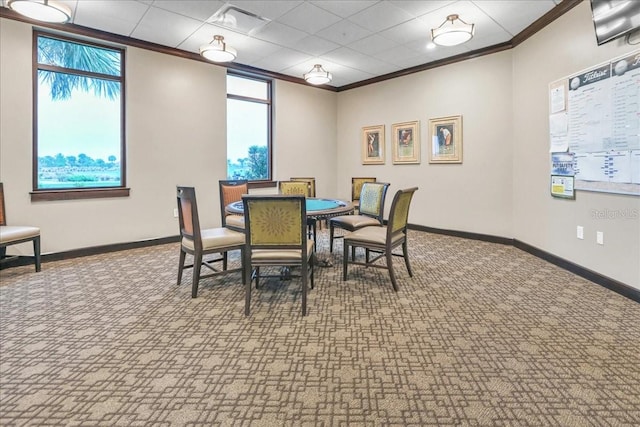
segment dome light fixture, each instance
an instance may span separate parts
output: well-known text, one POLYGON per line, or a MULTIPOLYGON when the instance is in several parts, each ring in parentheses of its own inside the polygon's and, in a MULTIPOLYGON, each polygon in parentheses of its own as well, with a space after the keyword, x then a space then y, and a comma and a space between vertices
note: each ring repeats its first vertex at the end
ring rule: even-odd
POLYGON ((327 83, 331 82, 332 78, 332 74, 323 69, 322 65, 316 63, 311 70, 307 73, 303 75, 305 80, 309 83, 315 85, 327 84, 327 83))
POLYGON ((234 60, 237 56, 237 51, 224 42, 224 37, 220 35, 214 35, 213 40, 207 45, 200 46, 200 55, 206 59, 215 62, 229 62, 234 60))
POLYGON ((461 44, 468 41, 473 37, 475 24, 469 24, 464 21, 456 14, 448 15, 446 19, 438 28, 431 29, 431 33, 432 41, 436 44, 442 46, 453 46, 461 44))
POLYGON ((8 8, 18 13, 27 17, 38 21, 63 24, 69 22, 71 18, 71 10, 66 6, 55 1, 45 0, 10 0, 6 3, 8 8))

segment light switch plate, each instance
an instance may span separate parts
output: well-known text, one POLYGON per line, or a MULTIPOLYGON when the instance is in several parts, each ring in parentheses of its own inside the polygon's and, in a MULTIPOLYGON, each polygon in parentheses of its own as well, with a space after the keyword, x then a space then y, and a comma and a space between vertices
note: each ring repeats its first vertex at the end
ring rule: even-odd
POLYGON ((577 226, 577 233, 576 235, 578 239, 584 239, 584 228, 581 226, 577 226))
POLYGON ((603 245, 604 243, 604 236, 603 232, 599 231, 597 231, 596 236, 596 240, 598 244, 603 245))

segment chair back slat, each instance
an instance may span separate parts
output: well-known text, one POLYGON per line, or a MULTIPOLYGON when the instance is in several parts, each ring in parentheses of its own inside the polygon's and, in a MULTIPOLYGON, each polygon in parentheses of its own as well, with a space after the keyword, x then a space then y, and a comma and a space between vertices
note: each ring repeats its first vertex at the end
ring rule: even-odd
POLYGON ((306 249, 306 214, 305 197, 298 195, 244 195, 243 199, 247 234, 247 243, 254 249, 306 249))
POLYGON ((384 204, 389 183, 378 183, 380 182, 370 183, 367 182, 362 185, 359 208, 359 214, 376 218, 381 222, 384 214, 384 204))
POLYGON ((360 196, 363 184, 366 182, 375 182, 378 180, 374 177, 352 177, 352 201, 356 201, 360 199, 360 196))
POLYGON ((309 188, 307 197, 316 197, 316 191, 315 178, 313 177, 292 177, 291 176, 290 181, 302 181, 307 183, 309 188))
POLYGON ((416 187, 415 187, 404 190, 399 190, 395 195, 390 210, 389 220, 387 227, 389 239, 392 235, 406 230, 408 223, 408 217, 410 204, 414 193, 419 189, 416 187))
POLYGON ((6 226, 5 207, 5 200, 4 196, 3 183, 0 182, 0 226, 6 226))
POLYGON ((195 191, 195 188, 191 187, 185 187, 177 186, 177 202, 179 214, 179 222, 181 237, 193 240, 195 248, 202 248, 201 232, 200 229, 195 191))
POLYGON ((279 181, 279 193, 285 195, 302 195, 306 197, 310 197, 310 190, 309 186, 307 182, 301 181, 279 181))

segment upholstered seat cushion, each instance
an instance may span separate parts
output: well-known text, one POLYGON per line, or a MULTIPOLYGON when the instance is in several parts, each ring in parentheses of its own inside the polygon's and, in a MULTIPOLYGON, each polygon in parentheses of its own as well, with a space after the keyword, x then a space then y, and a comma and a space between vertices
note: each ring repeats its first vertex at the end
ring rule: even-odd
MULTIPOLYGON (((366 243, 370 243, 384 246, 386 241, 387 231, 387 227, 369 226, 371 227, 365 227, 353 232, 346 234, 344 238, 348 241, 353 242, 366 243)), ((404 237, 404 234, 396 234, 392 240, 392 244, 400 240, 404 237)))
POLYGON ((227 215, 225 221, 227 226, 239 228, 245 228, 245 220, 244 216, 236 215, 227 215))
POLYGON ((25 239, 28 239, 36 237, 40 235, 40 230, 38 227, 26 226, 0 226, 0 244, 8 243, 25 239))
MULTIPOLYGON (((214 250, 217 248, 223 248, 226 250, 229 246, 242 245, 245 243, 245 234, 240 232, 234 231, 220 226, 219 228, 205 229, 201 231, 203 250, 205 251, 214 250)), ((182 246, 192 251, 195 249, 193 240, 186 238, 182 238, 182 246)))
POLYGON ((339 227, 349 228, 354 229, 369 226, 380 226, 381 224, 377 219, 362 215, 344 215, 331 218, 329 222, 339 227))
MULTIPOLYGON (((300 262, 302 252, 301 250, 291 249, 276 250, 268 249, 260 250, 262 249, 254 249, 251 253, 251 261, 257 264, 268 261, 271 264, 277 264, 277 262, 282 261, 285 266, 287 262, 300 262)), ((307 240, 307 254, 310 255, 313 253, 313 240, 307 240)))

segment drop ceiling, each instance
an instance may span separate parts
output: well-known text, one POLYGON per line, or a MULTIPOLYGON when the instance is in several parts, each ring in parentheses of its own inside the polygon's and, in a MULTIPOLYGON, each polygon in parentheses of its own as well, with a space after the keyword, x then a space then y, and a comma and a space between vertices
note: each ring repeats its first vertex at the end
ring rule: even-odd
POLYGON ((73 24, 195 53, 215 35, 222 35, 227 43, 239 52, 235 63, 293 77, 300 78, 317 63, 333 74, 331 86, 340 87, 510 41, 515 36, 559 4, 561 0, 458 0, 409 1, 395 0, 373 1, 356 0, 312 1, 256 1, 124 0, 112 1, 90 0, 59 1, 71 7, 73 24), (448 15, 456 13, 466 22, 475 24, 475 35, 469 42, 455 47, 427 48, 430 38, 430 29, 439 26, 448 15), (240 14, 237 27, 233 28, 216 18, 225 7, 240 14), (256 26, 244 19, 252 15, 261 18, 256 26))

